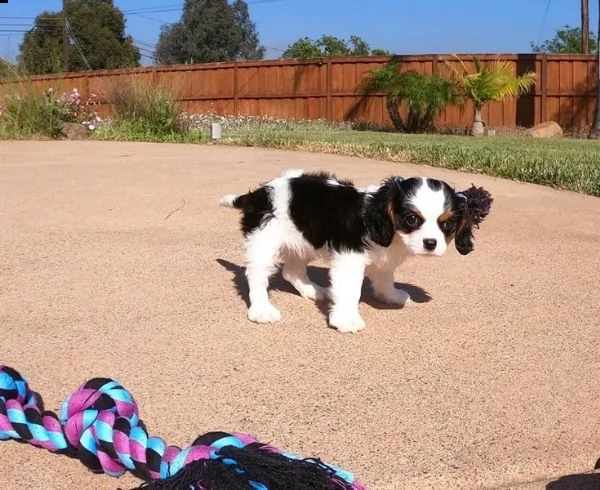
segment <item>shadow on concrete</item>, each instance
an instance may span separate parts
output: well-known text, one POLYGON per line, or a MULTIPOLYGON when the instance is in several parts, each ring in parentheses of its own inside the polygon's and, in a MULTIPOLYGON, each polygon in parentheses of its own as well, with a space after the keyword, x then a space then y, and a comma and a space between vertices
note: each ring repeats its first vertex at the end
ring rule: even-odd
MULTIPOLYGON (((245 273, 245 267, 240 266, 223 259, 217 259, 217 262, 228 271, 233 274, 232 281, 239 295, 245 302, 249 307, 248 288, 245 273)), ((418 303, 425 303, 431 301, 432 297, 423 289, 414 285, 403 283, 395 283, 396 287, 404 290, 409 294, 413 302, 418 303)), ((372 296, 368 278, 363 284, 362 288, 361 301, 376 309, 401 309, 401 307, 392 305, 388 305, 378 300, 372 296)), ((281 291, 299 296, 299 293, 282 276, 281 271, 279 271, 270 279, 270 289, 281 291)), ((310 278, 317 284, 322 287, 328 287, 329 282, 328 275, 328 269, 323 267, 308 266, 307 271, 310 278)), ((328 301, 317 302, 318 308, 325 317, 328 313, 328 301)))
POLYGON ((563 476, 558 479, 547 484, 546 490, 600 490, 600 473, 592 473, 590 474, 579 474, 563 476))

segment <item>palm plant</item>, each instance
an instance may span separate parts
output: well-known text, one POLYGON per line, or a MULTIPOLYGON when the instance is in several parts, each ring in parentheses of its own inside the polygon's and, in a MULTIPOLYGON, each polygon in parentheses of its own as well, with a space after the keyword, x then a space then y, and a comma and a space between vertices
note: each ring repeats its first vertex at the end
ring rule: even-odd
POLYGON ((378 92, 384 92, 386 99, 386 107, 390 118, 395 128, 404 132, 404 123, 400 114, 399 107, 402 97, 404 80, 399 70, 399 64, 396 62, 390 62, 379 68, 371 71, 363 79, 360 86, 360 90, 364 93, 368 94, 378 92))
POLYGON ((391 61, 385 65, 368 73, 361 83, 359 88, 364 93, 368 94, 380 92, 385 93, 387 110, 394 127, 398 130, 404 132, 421 132, 431 128, 435 116, 448 104, 460 102, 460 97, 452 81, 444 79, 437 74, 428 75, 413 71, 401 72, 398 61, 391 61), (405 123, 400 113, 400 108, 404 103, 408 110, 408 115, 405 123))
POLYGON ((515 99, 529 91, 536 81, 536 74, 530 71, 520 75, 515 74, 510 63, 500 60, 482 63, 477 58, 473 58, 475 71, 471 73, 463 61, 455 55, 457 62, 446 62, 454 80, 459 88, 464 98, 472 101, 474 105, 474 119, 470 131, 471 135, 477 136, 484 134, 484 126, 481 115, 482 108, 489 102, 507 99, 515 99))

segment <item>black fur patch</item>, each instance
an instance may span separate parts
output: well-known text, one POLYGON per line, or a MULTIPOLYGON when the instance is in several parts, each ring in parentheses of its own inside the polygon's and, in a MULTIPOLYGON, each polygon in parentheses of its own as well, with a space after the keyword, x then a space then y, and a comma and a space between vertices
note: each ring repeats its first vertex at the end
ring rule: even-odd
POLYGON ((305 174, 299 177, 290 179, 291 198, 290 203, 290 216, 295 225, 309 243, 316 249, 326 246, 337 251, 364 251, 365 226, 362 219, 365 194, 357 189, 348 181, 341 181, 327 174, 305 174), (336 181, 338 184, 328 182, 329 179, 336 181))
POLYGON ((440 191, 442 188, 443 184, 440 180, 428 178, 427 181, 428 186, 431 190, 436 191, 440 191))
POLYGON ((415 196, 417 192, 423 185, 423 181, 418 178, 410 178, 396 183, 396 187, 392 201, 396 229, 400 230, 404 233, 410 233, 418 229, 424 222, 423 217, 419 214, 419 210, 409 205, 410 199, 415 196))
POLYGON ((267 223, 273 216, 273 206, 270 197, 269 188, 265 186, 247 194, 237 197, 234 202, 234 207, 243 210, 241 221, 242 232, 245 236, 254 230, 267 223))

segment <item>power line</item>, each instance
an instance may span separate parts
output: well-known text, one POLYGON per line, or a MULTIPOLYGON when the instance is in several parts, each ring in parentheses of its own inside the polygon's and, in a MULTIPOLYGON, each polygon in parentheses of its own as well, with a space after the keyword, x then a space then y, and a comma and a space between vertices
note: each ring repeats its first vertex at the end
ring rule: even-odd
POLYGON ((551 4, 552 0, 548 0, 542 22, 538 38, 537 44, 539 45, 540 42, 543 34, 543 30, 544 30, 548 14, 551 4))
POLYGON ((168 23, 168 21, 149 16, 142 14, 131 14, 129 15, 134 15, 150 20, 164 24, 168 23))
POLYGON ((177 4, 161 5, 151 7, 137 8, 127 10, 123 10, 123 14, 129 14, 150 13, 154 13, 166 11, 174 11, 183 9, 183 5, 181 3, 177 4))
POLYGON ((68 48, 69 34, 69 27, 67 15, 67 0, 63 0, 62 5, 62 25, 63 29, 62 36, 63 60, 63 72, 69 72, 69 52, 68 48))
POLYGON ((89 70, 93 70, 92 69, 86 58, 80 45, 72 29, 68 20, 67 19, 66 24, 67 32, 72 39, 76 48, 81 56, 85 64, 89 70))
MULTIPOLYGON (((134 15, 138 15, 141 13, 160 13, 178 11, 182 10, 184 6, 180 4, 171 4, 169 5, 161 5, 150 7, 140 8, 127 10, 123 10, 123 14, 134 15)), ((288 0, 250 0, 246 2, 248 5, 279 2, 290 1, 288 0)))
POLYGON ((133 38, 132 38, 135 43, 140 45, 145 46, 152 49, 156 48, 156 44, 143 41, 133 38))

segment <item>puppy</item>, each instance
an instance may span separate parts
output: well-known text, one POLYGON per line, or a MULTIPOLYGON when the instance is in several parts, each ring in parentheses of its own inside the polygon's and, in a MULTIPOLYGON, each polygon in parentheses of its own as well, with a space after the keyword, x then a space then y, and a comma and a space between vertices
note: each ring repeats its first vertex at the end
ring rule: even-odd
POLYGON ((244 195, 227 195, 221 199, 220 205, 242 210, 241 227, 245 239, 246 267, 250 304, 247 318, 258 323, 276 322, 282 318, 280 312, 269 300, 267 289, 270 277, 281 264, 283 276, 303 297, 318 301, 330 297, 329 325, 343 332, 356 332, 366 327, 358 309, 364 275, 369 278, 376 297, 389 304, 403 306, 411 301, 408 293, 394 286, 394 271, 409 254, 443 256, 453 238, 458 252, 465 255, 472 250, 472 228, 475 223, 466 216, 467 196, 455 192, 447 183, 435 179, 390 177, 377 186, 357 188, 350 182, 325 173, 306 173, 301 170, 292 170, 244 195), (307 276, 306 265, 316 258, 328 258, 330 262, 330 286, 328 294, 307 276))

